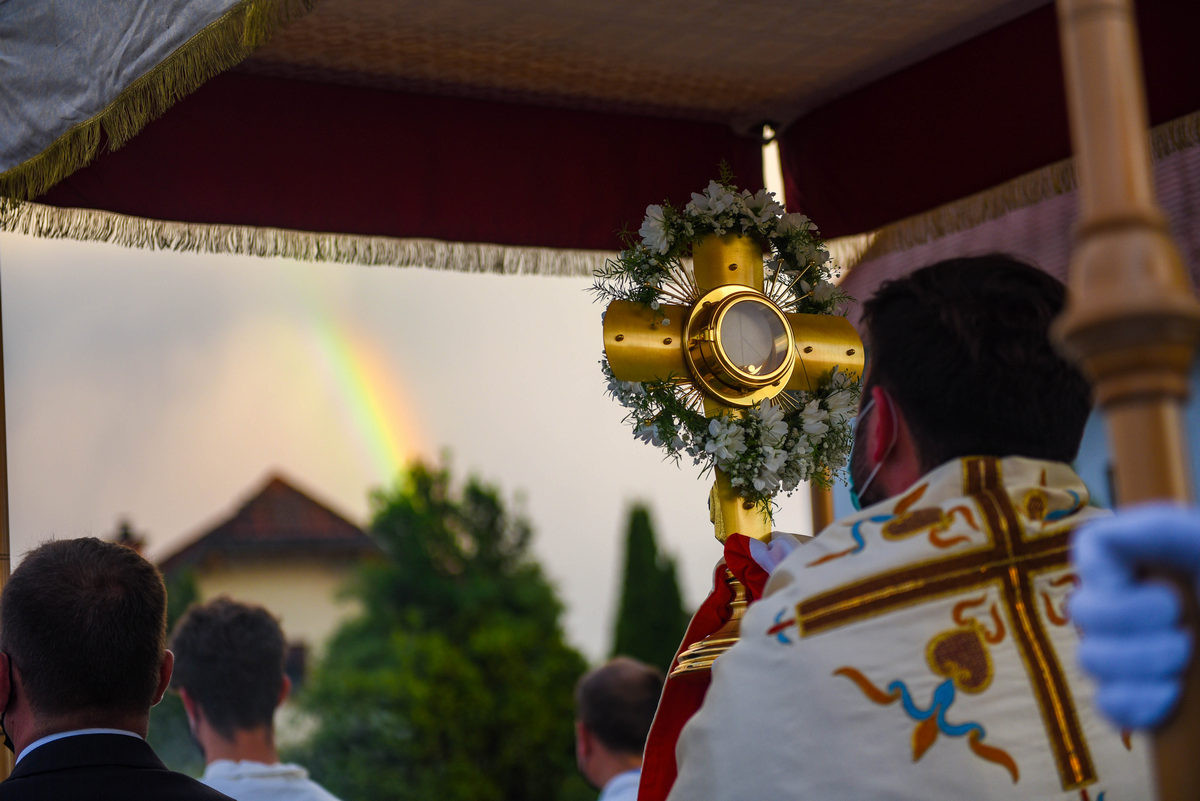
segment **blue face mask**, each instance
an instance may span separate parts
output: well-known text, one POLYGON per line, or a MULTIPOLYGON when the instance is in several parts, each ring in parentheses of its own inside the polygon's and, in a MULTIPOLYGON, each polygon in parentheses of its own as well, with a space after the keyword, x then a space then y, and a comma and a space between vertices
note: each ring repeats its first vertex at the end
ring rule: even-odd
POLYGON ((861 511, 863 507, 860 497, 854 486, 854 480, 852 475, 851 477, 851 485, 849 489, 849 497, 853 508, 857 511, 861 511))
MULTIPOLYGON (((858 485, 853 467, 853 458, 852 456, 849 474, 850 479, 849 486, 849 496, 855 511, 863 508, 861 497, 869 488, 895 444, 897 431, 893 430, 893 435, 883 456, 866 478, 861 486, 858 485)), ((854 443, 858 444, 859 428, 862 421, 873 407, 875 402, 874 396, 868 402, 866 406, 862 408, 856 418, 853 433, 854 443)))

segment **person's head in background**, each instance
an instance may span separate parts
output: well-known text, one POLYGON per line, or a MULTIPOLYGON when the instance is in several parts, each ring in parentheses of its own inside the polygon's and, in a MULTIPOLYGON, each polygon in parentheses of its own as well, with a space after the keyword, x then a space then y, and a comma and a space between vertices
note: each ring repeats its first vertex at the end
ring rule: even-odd
POLYGON ((286 653, 285 638, 277 620, 264 608, 221 597, 210 602, 190 607, 178 622, 171 637, 171 647, 175 654, 175 676, 170 685, 179 692, 193 733, 209 764, 217 759, 248 760, 271 765, 278 761, 274 737, 274 712, 290 691, 290 681, 283 670, 286 653))
POLYGON ((589 672, 581 678, 576 687, 576 755, 580 772, 594 787, 603 788, 614 776, 640 768, 647 736, 656 711, 664 680, 662 673, 656 668, 627 657, 616 657, 604 665, 589 672))
POLYGON ((172 674, 172 653, 165 649, 166 590, 159 570, 130 548, 92 538, 48 541, 27 554, 5 584, 0 605, 0 720, 18 754, 29 744, 50 734, 92 728, 119 729, 146 736, 150 708, 160 700, 172 674))

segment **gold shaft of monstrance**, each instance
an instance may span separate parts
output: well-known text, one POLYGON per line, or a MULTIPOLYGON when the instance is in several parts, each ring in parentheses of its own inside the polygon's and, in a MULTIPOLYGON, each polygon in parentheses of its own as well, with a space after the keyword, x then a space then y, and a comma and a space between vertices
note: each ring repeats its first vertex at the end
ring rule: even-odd
MULTIPOLYGON (((656 311, 631 301, 612 301, 604 316, 604 342, 607 359, 617 380, 636 382, 672 379, 690 383, 702 396, 705 416, 741 415, 756 404, 771 400, 785 390, 813 390, 836 368, 856 376, 861 375, 863 364, 862 344, 852 325, 843 317, 782 312, 764 293, 763 245, 747 235, 705 236, 692 246, 693 274, 699 298, 692 306, 663 306, 656 311), (771 351, 776 359, 748 370, 742 364, 738 332, 745 319, 774 334, 771 351)), ((768 510, 744 497, 718 467, 710 499, 710 514, 719 542, 736 533, 766 542, 770 538, 771 522, 768 510)), ((673 674, 708 669, 714 660, 736 642, 740 617, 747 603, 746 590, 730 571, 725 570, 732 598, 729 621, 722 629, 683 652, 673 674)))

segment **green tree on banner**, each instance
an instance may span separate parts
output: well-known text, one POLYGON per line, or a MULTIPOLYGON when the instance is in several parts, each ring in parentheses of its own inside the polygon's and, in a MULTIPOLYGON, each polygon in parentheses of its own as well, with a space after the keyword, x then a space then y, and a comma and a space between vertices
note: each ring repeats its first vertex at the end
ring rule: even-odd
POLYGON ((299 700, 319 723, 308 744, 289 753, 337 796, 358 801, 422 799, 445 801, 569 801, 595 797, 576 773, 573 748, 573 686, 586 667, 583 657, 566 643, 560 621, 563 608, 547 578, 528 552, 532 530, 523 519, 508 514, 495 489, 472 479, 457 491, 447 470, 415 464, 392 490, 374 493, 372 530, 386 557, 364 567, 353 590, 365 611, 335 634, 299 700))
POLYGON ((623 579, 614 633, 613 654, 629 656, 659 667, 664 671, 668 669, 690 618, 683 607, 674 560, 658 550, 649 511, 645 505, 635 504, 630 510, 626 537, 623 579))

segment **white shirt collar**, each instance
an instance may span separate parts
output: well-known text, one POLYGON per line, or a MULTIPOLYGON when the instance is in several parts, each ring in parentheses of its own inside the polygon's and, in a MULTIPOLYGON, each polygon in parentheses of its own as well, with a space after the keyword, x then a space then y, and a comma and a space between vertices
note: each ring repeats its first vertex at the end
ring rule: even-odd
POLYGON ((641 767, 623 772, 612 777, 602 790, 598 801, 603 801, 607 798, 635 798, 640 780, 641 767))
POLYGON ((225 780, 255 778, 280 777, 306 779, 308 775, 305 769, 295 764, 278 762, 269 764, 248 760, 237 761, 225 759, 219 759, 207 764, 203 776, 203 780, 225 780))
POLYGON ((118 734, 143 739, 139 734, 130 731, 110 728, 87 728, 54 733, 34 741, 24 748, 16 758, 17 763, 35 749, 50 742, 74 736, 96 734, 118 734))

